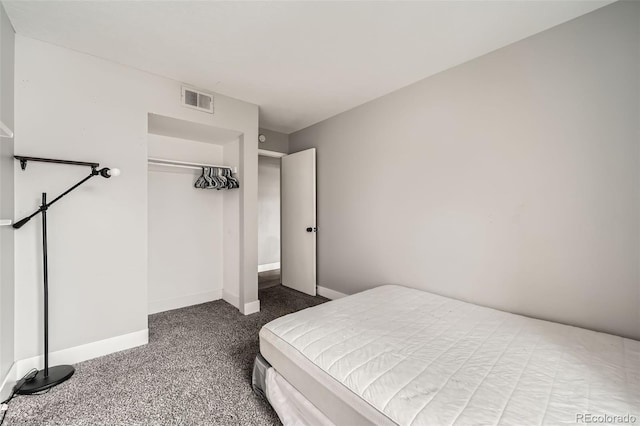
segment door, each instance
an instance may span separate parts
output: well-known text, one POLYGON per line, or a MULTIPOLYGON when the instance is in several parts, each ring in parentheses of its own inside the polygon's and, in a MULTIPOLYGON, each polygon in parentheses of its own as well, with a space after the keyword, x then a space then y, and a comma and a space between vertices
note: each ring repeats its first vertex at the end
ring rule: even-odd
POLYGON ((310 295, 316 296, 316 171, 315 148, 282 157, 281 166, 281 281, 283 285, 310 295))

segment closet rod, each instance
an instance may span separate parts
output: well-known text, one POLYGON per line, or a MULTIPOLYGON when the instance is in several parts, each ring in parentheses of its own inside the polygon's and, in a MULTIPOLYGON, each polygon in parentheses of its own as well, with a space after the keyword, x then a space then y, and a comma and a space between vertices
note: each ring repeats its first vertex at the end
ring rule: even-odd
POLYGON ((158 165, 168 166, 173 167, 195 169, 200 169, 203 167, 213 167, 231 169, 233 173, 237 173, 237 167, 224 166, 218 165, 205 164, 188 162, 158 158, 150 157, 148 159, 148 163, 158 165))

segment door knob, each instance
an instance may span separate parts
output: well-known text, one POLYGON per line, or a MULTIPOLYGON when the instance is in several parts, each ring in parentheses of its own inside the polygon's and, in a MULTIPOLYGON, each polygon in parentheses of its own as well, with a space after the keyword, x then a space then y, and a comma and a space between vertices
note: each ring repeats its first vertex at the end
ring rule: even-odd
POLYGON ((315 227, 309 227, 305 229, 307 230, 305 231, 310 232, 317 232, 317 228, 315 227))

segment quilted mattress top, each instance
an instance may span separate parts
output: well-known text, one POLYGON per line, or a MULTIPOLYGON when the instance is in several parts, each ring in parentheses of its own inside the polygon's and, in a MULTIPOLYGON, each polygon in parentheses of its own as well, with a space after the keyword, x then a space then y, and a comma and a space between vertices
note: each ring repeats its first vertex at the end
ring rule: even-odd
POLYGON ((396 423, 402 425, 485 424, 511 424, 518 425, 578 423, 587 416, 608 416, 609 423, 615 423, 613 416, 634 416, 640 423, 640 341, 516 315, 398 286, 387 285, 278 318, 265 327, 331 376, 396 423))

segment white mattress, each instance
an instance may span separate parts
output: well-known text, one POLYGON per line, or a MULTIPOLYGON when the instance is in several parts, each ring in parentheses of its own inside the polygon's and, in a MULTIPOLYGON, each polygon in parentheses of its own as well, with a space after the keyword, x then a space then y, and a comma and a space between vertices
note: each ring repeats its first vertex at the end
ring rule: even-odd
POLYGON ((261 330, 261 350, 268 361, 315 405, 336 422, 327 409, 329 394, 336 395, 371 423, 381 423, 381 418, 401 425, 488 424, 512 424, 516 425, 576 423, 579 415, 608 416, 634 415, 640 422, 640 342, 615 336, 507 313, 399 286, 384 286, 291 314, 272 321, 261 330), (295 371, 278 359, 274 364, 272 359, 288 353, 297 366, 295 371), (315 377, 313 385, 306 387, 299 377, 286 377, 309 373, 315 377), (279 347, 278 356, 274 355, 273 347, 279 347))

